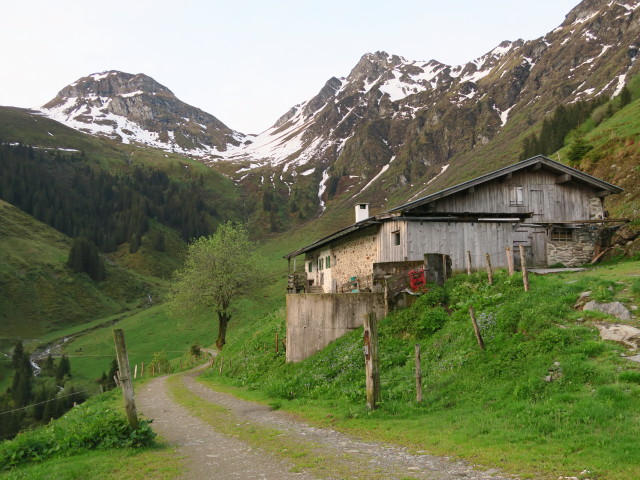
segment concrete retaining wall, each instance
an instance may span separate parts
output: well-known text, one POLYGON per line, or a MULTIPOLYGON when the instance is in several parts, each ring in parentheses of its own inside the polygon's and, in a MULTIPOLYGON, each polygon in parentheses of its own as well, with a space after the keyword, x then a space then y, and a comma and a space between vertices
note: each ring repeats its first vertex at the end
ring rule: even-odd
POLYGON ((362 325, 364 314, 375 312, 380 320, 385 314, 384 293, 347 293, 343 294, 292 294, 286 295, 286 320, 287 324, 286 345, 286 361, 300 361, 325 347, 331 342, 349 331, 357 328, 362 325))

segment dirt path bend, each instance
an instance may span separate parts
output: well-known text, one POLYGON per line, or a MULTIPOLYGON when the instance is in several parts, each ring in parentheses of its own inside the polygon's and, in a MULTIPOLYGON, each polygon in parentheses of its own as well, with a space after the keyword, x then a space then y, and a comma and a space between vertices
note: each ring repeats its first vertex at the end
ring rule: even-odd
POLYGON ((186 479, 266 479, 271 480, 354 479, 371 480, 376 479, 463 480, 510 480, 495 470, 479 471, 464 463, 430 455, 415 455, 400 447, 355 439, 330 429, 314 427, 299 421, 282 411, 273 411, 268 406, 242 400, 227 394, 213 391, 195 380, 197 371, 179 375, 183 385, 198 399, 227 410, 231 421, 239 425, 276 431, 288 441, 307 448, 316 463, 308 468, 293 465, 290 461, 263 450, 259 445, 250 445, 231 435, 219 433, 184 407, 176 403, 168 392, 166 377, 157 378, 144 385, 136 395, 139 410, 148 418, 153 419, 153 427, 162 437, 175 446, 187 465, 186 479))

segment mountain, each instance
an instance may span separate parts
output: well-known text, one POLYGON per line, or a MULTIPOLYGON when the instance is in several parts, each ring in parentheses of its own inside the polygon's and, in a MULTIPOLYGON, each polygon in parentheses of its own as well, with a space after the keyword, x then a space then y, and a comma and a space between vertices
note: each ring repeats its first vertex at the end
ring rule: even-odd
POLYGON ((229 128, 212 115, 179 100, 170 90, 143 73, 134 75, 117 71, 108 71, 83 77, 61 90, 56 97, 42 107, 41 111, 49 117, 83 132, 107 136, 125 143, 136 143, 193 156, 203 156, 224 151, 230 146, 238 146, 244 135, 229 128))
POLYGON ((42 109, 46 114, 76 128, 195 156, 236 181, 259 205, 253 220, 266 223, 271 230, 285 230, 291 221, 311 219, 327 209, 345 208, 357 201, 368 201, 376 209, 477 176, 518 160, 524 138, 539 131, 543 122, 560 105, 569 106, 599 98, 615 97, 640 70, 640 24, 637 0, 585 0, 569 12, 561 26, 535 40, 504 41, 484 55, 463 65, 451 66, 435 60, 415 61, 381 51, 364 55, 346 78, 331 77, 314 97, 291 108, 268 129, 258 135, 246 135, 230 130, 212 116, 179 102, 166 88, 146 76, 111 72, 88 76, 69 86, 42 109))
POLYGON ((315 176, 320 205, 337 194, 349 191, 349 198, 375 184, 390 194, 397 189, 431 180, 442 171, 444 177, 460 176, 460 169, 443 170, 453 161, 464 157, 467 164, 473 164, 475 151, 489 148, 497 162, 509 163, 517 160, 520 135, 536 125, 559 104, 566 105, 603 95, 616 96, 629 79, 640 71, 637 60, 640 43, 639 3, 631 0, 622 1, 586 0, 572 10, 560 26, 544 36, 530 41, 505 41, 486 54, 464 65, 450 66, 434 60, 419 62, 381 52, 366 54, 346 78, 331 78, 314 98, 292 108, 268 130, 255 138, 247 137, 254 143, 231 152, 227 158, 251 160, 259 165, 269 164, 284 173, 284 182, 296 182, 295 173, 315 176), (490 148, 491 143, 503 134, 511 147, 490 148))

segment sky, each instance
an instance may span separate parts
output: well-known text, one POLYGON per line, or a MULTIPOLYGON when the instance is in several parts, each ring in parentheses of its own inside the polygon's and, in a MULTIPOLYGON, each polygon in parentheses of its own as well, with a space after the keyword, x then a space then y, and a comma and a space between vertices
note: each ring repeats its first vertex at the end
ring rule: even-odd
POLYGON ((0 0, 0 69, 0 105, 30 108, 41 106, 56 96, 57 92, 80 77, 108 70, 147 74, 171 90, 178 98, 215 116, 229 127, 244 133, 258 133, 268 128, 293 106, 314 96, 331 76, 346 77, 364 54, 381 50, 411 60, 435 60, 452 65, 464 64, 490 51, 504 40, 530 40, 543 36, 563 22, 565 15, 580 2, 576 0, 393 0, 225 0, 127 0, 95 1, 91 0, 0 0))

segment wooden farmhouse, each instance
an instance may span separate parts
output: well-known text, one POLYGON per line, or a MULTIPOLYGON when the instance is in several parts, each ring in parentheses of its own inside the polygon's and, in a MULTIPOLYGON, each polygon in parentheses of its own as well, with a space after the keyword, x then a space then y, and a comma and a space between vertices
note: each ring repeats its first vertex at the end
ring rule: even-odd
POLYGON ((614 221, 608 218, 602 201, 608 195, 621 192, 621 188, 542 156, 537 156, 410 202, 370 217, 367 203, 356 205, 356 223, 284 256, 290 261, 304 254, 304 274, 291 274, 288 293, 304 295, 287 295, 287 355, 289 360, 299 360, 318 350, 342 332, 361 325, 362 312, 378 311, 383 315, 388 309, 388 298, 360 297, 365 304, 353 306, 359 302, 353 295, 331 295, 349 292, 380 295, 385 287, 379 280, 402 270, 401 266, 423 265, 428 255, 446 258, 445 270, 465 271, 469 263, 472 270, 484 269, 487 253, 494 267, 507 267, 507 246, 513 251, 518 266, 520 245, 524 246, 527 267, 544 267, 554 265, 575 266, 591 261, 614 221), (309 335, 315 327, 313 342, 298 352, 299 340, 309 335), (308 294, 324 294, 320 299, 308 294))
POLYGON ((374 216, 369 216, 367 204, 356 205, 356 223, 285 256, 289 259, 305 254, 306 287, 320 287, 324 293, 338 293, 356 277, 359 289, 373 287, 373 264, 383 262, 422 261, 426 252, 450 255, 453 271, 465 270, 470 251, 472 268, 483 266, 487 252, 491 255, 492 264, 497 267, 506 266, 505 247, 510 246, 517 253, 519 244, 525 247, 527 265, 540 267, 559 264, 574 266, 591 261, 603 231, 610 222, 603 205, 603 199, 610 194, 622 192, 621 188, 542 156, 537 156, 410 202, 374 216))

